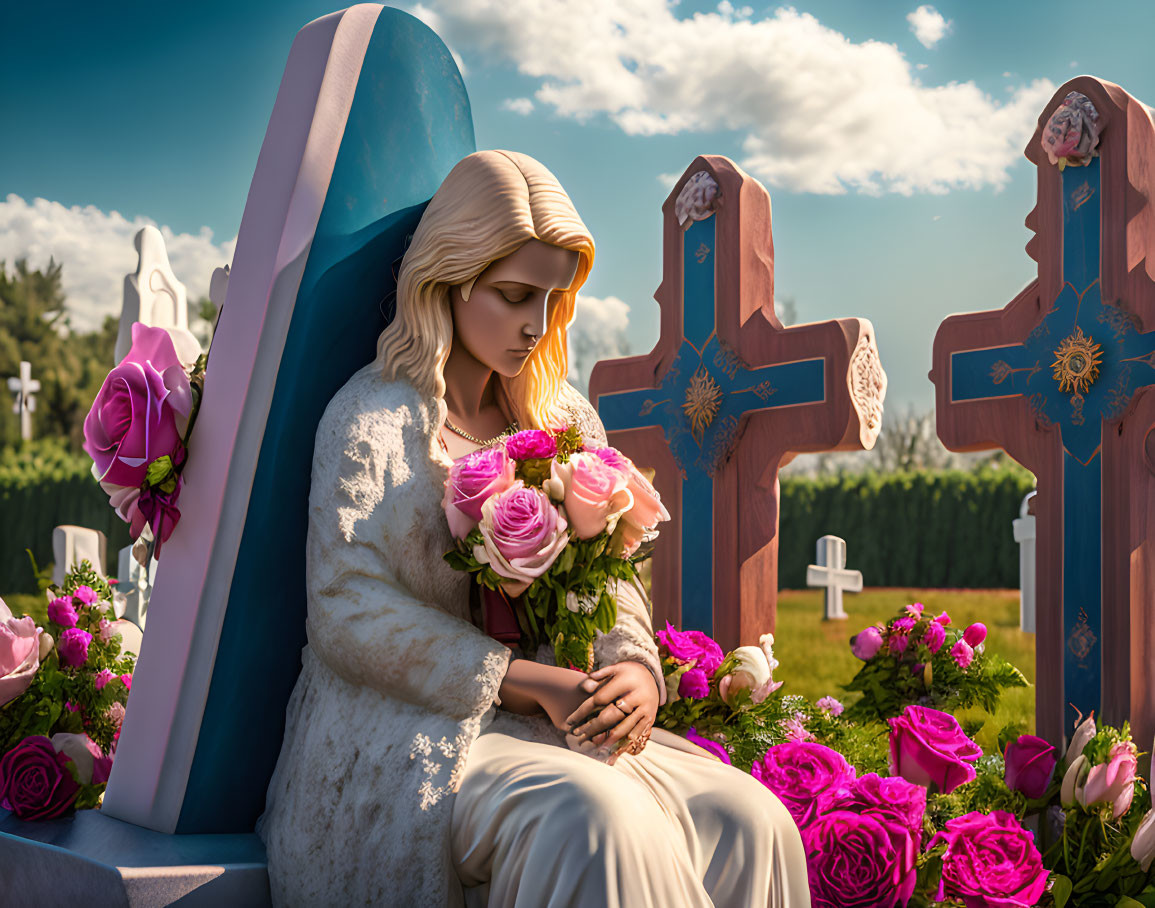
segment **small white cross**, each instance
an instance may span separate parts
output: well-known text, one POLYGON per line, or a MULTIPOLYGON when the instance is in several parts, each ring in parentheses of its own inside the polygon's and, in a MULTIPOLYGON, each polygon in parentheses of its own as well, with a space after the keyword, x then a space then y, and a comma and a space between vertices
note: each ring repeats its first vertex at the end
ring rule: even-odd
POLYGON ((39 391, 41 386, 39 381, 31 379, 31 364, 27 361, 21 361, 19 378, 9 377, 8 386, 11 392, 15 394, 15 400, 13 411, 21 416, 21 438, 26 441, 31 440, 32 435, 31 422, 31 413, 36 410, 34 394, 39 391))
POLYGON ((817 543, 816 565, 809 565, 807 569, 807 585, 811 587, 825 587, 825 607, 824 620, 843 620, 848 617, 843 608, 842 592, 862 592, 863 580, 860 570, 845 570, 846 554, 846 542, 838 536, 827 535, 820 538, 817 543))

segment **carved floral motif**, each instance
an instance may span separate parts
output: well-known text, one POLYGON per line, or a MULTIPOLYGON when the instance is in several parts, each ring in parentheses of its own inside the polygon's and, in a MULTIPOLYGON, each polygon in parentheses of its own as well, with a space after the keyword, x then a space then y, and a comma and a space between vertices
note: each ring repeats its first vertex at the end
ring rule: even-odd
POLYGON ((849 370, 849 388, 851 399, 863 425, 869 432, 872 442, 880 430, 886 384, 886 377, 872 339, 864 334, 859 339, 850 359, 849 370))
POLYGON ((1075 331, 1061 342, 1054 352, 1056 358, 1052 366, 1054 379, 1059 382, 1060 391, 1083 394, 1087 392, 1098 376, 1102 358, 1102 346, 1083 333, 1081 327, 1076 326, 1075 331))
POLYGON ((718 184, 708 172, 703 170, 696 173, 685 183, 675 202, 675 213, 681 226, 685 227, 688 221, 699 221, 704 220, 712 215, 721 201, 718 184))
POLYGON ((1059 106, 1051 115, 1041 134, 1040 143, 1050 162, 1058 165, 1061 171, 1065 166, 1083 166, 1096 156, 1100 129, 1098 112, 1088 97, 1072 90, 1064 99, 1059 106))

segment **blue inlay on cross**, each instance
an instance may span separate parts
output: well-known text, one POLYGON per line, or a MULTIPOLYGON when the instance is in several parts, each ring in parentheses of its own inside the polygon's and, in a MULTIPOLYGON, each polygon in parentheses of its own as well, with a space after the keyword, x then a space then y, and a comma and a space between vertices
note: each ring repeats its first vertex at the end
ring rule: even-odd
POLYGON ((1138 389, 1155 382, 1155 331, 1140 333, 1136 315, 1103 301, 1100 294, 1101 170, 1099 158, 1084 167, 1068 167, 1062 172, 1063 289, 1023 343, 954 352, 950 364, 952 402, 1024 396, 1039 423, 1058 427, 1063 450, 1063 513, 1062 600, 1064 653, 1062 702, 1067 705, 1066 728, 1071 728, 1076 709, 1085 715, 1101 706, 1102 608, 1102 436, 1104 424, 1121 416, 1138 389))
POLYGON ((657 388, 602 394, 598 400, 599 413, 608 431, 660 426, 682 476, 681 552, 682 628, 714 633, 714 486, 716 473, 728 459, 738 439, 742 418, 748 413, 825 400, 825 359, 820 357, 750 368, 718 334, 716 297, 716 216, 693 222, 682 236, 682 335, 680 348, 657 388))

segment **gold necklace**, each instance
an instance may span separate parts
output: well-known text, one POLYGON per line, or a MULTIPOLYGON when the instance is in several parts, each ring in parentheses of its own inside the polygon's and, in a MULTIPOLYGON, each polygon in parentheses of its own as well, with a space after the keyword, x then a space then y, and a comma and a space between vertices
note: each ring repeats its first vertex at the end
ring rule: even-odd
POLYGON ((499 441, 506 436, 519 431, 518 423, 515 419, 509 426, 498 435, 488 440, 484 440, 476 437, 453 424, 449 419, 447 414, 445 421, 445 426, 455 433, 469 441, 483 447, 487 447, 499 441))

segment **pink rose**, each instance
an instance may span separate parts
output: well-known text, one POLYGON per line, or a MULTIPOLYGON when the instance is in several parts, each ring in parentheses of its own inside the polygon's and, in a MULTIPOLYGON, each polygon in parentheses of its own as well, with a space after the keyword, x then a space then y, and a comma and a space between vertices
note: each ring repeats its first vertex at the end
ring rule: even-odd
POLYGON ((886 813, 898 820, 910 832, 916 853, 920 847, 924 817, 927 804, 927 789, 899 777, 882 777, 875 773, 870 773, 854 780, 847 792, 832 800, 831 809, 853 810, 857 812, 886 813))
POLYGON ((700 631, 678 631, 667 621, 666 628, 657 632, 656 636, 659 644, 663 646, 671 657, 682 663, 690 663, 701 670, 708 676, 712 676, 723 661, 723 654, 720 647, 712 638, 700 631))
POLYGON ((624 471, 627 481, 627 487, 633 499, 632 506, 621 516, 626 525, 627 554, 633 553, 645 532, 653 530, 658 523, 670 520, 670 514, 661 501, 659 493, 654 487, 628 458, 623 458, 627 465, 624 471))
POLYGON ((951 624, 951 618, 947 612, 943 611, 940 615, 935 618, 935 621, 941 625, 946 626, 951 624))
POLYGON ((82 665, 87 661, 89 646, 93 639, 91 634, 78 628, 69 628, 63 632, 57 644, 58 651, 62 665, 75 667, 82 665))
POLYGON ((531 429, 517 432, 509 437, 505 443, 505 451, 510 458, 517 461, 522 461, 534 459, 551 459, 557 455, 557 446, 556 441, 552 434, 543 430, 531 429))
POLYGON ((93 473, 100 482, 128 488, 138 488, 145 482, 148 463, 164 455, 173 455, 181 444, 181 437, 192 409, 192 392, 188 377, 167 331, 135 323, 132 327, 133 344, 127 356, 108 374, 84 422, 84 449, 94 459, 93 473))
POLYGON ((499 575, 509 582, 502 585, 510 596, 519 595, 550 568, 569 540, 566 521, 542 490, 526 486, 519 480, 504 491, 488 498, 482 506, 482 515, 479 526, 483 543, 474 547, 474 555, 479 562, 486 563, 499 575))
POLYGON ((0 599, 0 706, 13 700, 28 688, 39 667, 40 632, 31 616, 15 618, 4 602, 0 599))
POLYGON ((125 705, 117 701, 112 704, 105 712, 105 717, 116 726, 118 732, 122 724, 126 713, 125 705))
POLYGON ((1111 749, 1107 762, 1093 766, 1088 774, 1083 792, 1083 803, 1087 806, 1101 803, 1113 805, 1113 817, 1118 820, 1130 807, 1134 792, 1134 785, 1137 774, 1137 759, 1135 745, 1129 741, 1116 743, 1111 749))
POLYGON ((491 497, 511 487, 515 480, 515 464, 500 447, 477 449, 453 463, 445 485, 445 494, 442 501, 452 535, 456 538, 465 538, 481 520, 483 504, 491 497))
POLYGON ((890 731, 890 763, 892 775, 899 775, 912 783, 927 786, 933 783, 944 793, 949 793, 962 784, 972 780, 977 776, 973 764, 982 754, 981 748, 965 734, 954 716, 931 708, 912 705, 906 707, 901 716, 889 719, 890 731))
POLYGON ((909 642, 909 638, 906 634, 898 633, 892 633, 889 638, 888 645, 890 653, 897 655, 901 655, 906 649, 909 642))
POLYGON ((75 627, 78 619, 77 613, 73 607, 71 597, 57 597, 48 604, 47 613, 50 621, 65 628, 75 627))
POLYGON ((988 814, 973 812, 947 821, 945 831, 939 833, 927 844, 929 849, 944 841, 948 847, 943 858, 942 878, 936 900, 951 898, 961 900, 967 908, 1027 908, 1036 904, 1046 889, 1049 871, 1045 868, 1031 833, 1023 828, 1015 816, 1008 811, 996 810, 988 814))
POLYGON ((981 623, 973 623, 966 628, 964 632, 964 640, 972 648, 978 647, 986 639, 987 633, 987 629, 985 625, 981 623))
POLYGON ((958 640, 951 651, 951 655, 961 670, 965 671, 970 665, 973 660, 974 654, 973 648, 964 640, 958 640))
POLYGON ((120 681, 123 683, 127 690, 131 690, 132 682, 132 675, 127 673, 119 676, 120 681))
POLYGON ((840 753, 821 744, 806 742, 790 742, 770 747, 762 759, 754 762, 750 773, 779 797, 801 828, 827 808, 833 799, 849 790, 855 776, 855 771, 840 753))
POLYGON ((905 606, 905 610, 908 615, 916 619, 920 618, 924 610, 924 604, 917 602, 905 606))
POLYGON ((851 639, 851 646, 853 654, 861 660, 868 661, 874 657, 881 648, 883 640, 880 628, 876 626, 870 626, 861 631, 851 639))
POLYGON ((551 477, 562 484, 565 512, 571 528, 579 539, 591 539, 604 531, 613 532, 619 517, 633 505, 633 497, 627 487, 627 477, 593 454, 577 453, 572 456, 566 464, 551 463, 551 477))
POLYGON ((916 626, 916 618, 908 615, 897 619, 892 623, 892 630, 902 633, 908 633, 916 626))
POLYGON ((695 728, 690 727, 685 734, 686 739, 711 753, 724 763, 733 765, 728 752, 723 745, 705 738, 697 733, 695 728))
POLYGON ((0 807, 9 810, 18 818, 24 820, 52 819, 63 815, 74 802, 80 788, 67 768, 69 757, 57 752, 49 738, 42 736, 29 736, 0 757, 0 807))
POLYGON ((83 606, 91 607, 98 602, 99 597, 95 590, 86 585, 81 585, 73 592, 73 598, 79 600, 83 606))
POLYGON ((922 641, 929 649, 932 654, 937 654, 945 642, 946 636, 945 627, 936 621, 932 621, 925 629, 922 637, 922 641))
POLYGON ((118 634, 112 622, 105 618, 101 618, 100 620, 98 633, 101 641, 107 643, 114 637, 118 634))
POLYGON ((831 696, 824 696, 817 701, 815 705, 835 717, 841 715, 844 710, 843 704, 838 700, 831 696))
POLYGON ((1007 743, 1005 755, 1005 782, 1010 789, 1022 792, 1028 798, 1035 799, 1043 797, 1052 779, 1057 760, 1054 747, 1041 738, 1031 735, 1021 735, 1018 739, 1007 743))
POLYGON ((94 688, 99 691, 103 689, 115 676, 110 669, 104 668, 95 674, 93 678, 94 688))

